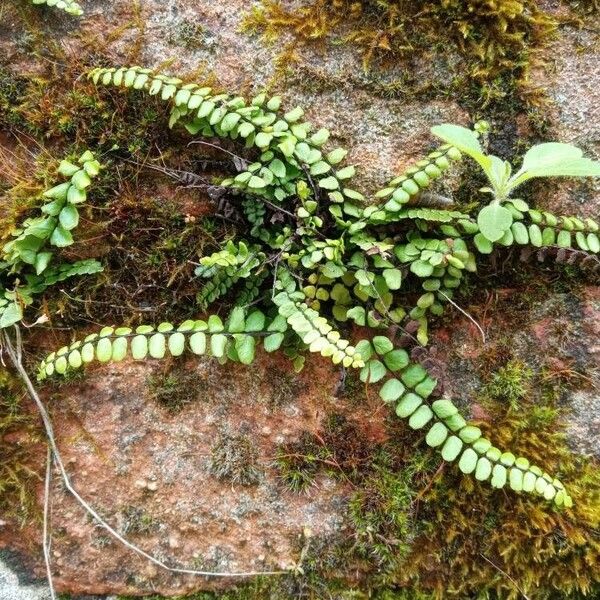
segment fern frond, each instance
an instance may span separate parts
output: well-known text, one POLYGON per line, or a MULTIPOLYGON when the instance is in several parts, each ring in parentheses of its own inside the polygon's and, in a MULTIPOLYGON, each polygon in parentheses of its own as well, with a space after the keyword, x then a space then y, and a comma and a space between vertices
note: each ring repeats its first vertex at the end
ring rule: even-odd
POLYGON ((174 103, 169 124, 171 126, 181 121, 192 135, 214 136, 244 140, 247 148, 259 148, 268 166, 258 165, 259 172, 248 172, 223 181, 223 185, 233 185, 243 191, 263 193, 268 189, 272 191, 274 201, 279 194, 286 198, 290 192, 286 187, 288 174, 285 164, 295 168, 304 180, 308 180, 308 174, 320 193, 326 194, 331 202, 341 203, 346 199, 363 200, 362 194, 348 187, 347 182, 354 174, 354 168, 350 166, 341 168, 336 167, 344 158, 347 152, 339 147, 324 154, 321 149, 329 137, 329 130, 321 129, 311 134, 312 124, 302 120, 304 112, 299 106, 287 112, 280 111, 280 98, 275 96, 269 99, 262 93, 248 104, 242 97, 228 94, 213 94, 211 88, 193 84, 184 84, 180 79, 155 74, 150 70, 135 66, 127 68, 97 68, 90 71, 87 76, 98 84, 142 90, 174 103), (284 165, 284 173, 279 167, 284 165))
POLYGON ((348 340, 343 339, 338 331, 334 330, 324 317, 320 316, 318 312, 312 309, 304 302, 305 298, 303 292, 296 292, 290 293, 283 291, 272 299, 277 306, 279 314, 285 318, 290 326, 308 347, 309 351, 319 353, 325 357, 330 357, 334 364, 341 364, 345 367, 351 367, 358 368, 364 365, 360 355, 353 346, 349 344, 348 340))
POLYGON ((134 360, 162 359, 168 356, 178 357, 188 350, 197 355, 210 355, 223 361, 230 360, 249 365, 254 359, 256 342, 261 339, 267 351, 277 350, 283 340, 283 333, 288 329, 284 318, 269 319, 259 310, 254 310, 248 314, 241 308, 234 308, 225 324, 218 315, 211 315, 205 320, 188 320, 176 327, 169 323, 162 323, 156 327, 148 325, 139 326, 135 329, 105 327, 99 333, 89 335, 84 339, 63 347, 47 356, 38 367, 38 380, 42 381, 53 374, 64 375, 94 361, 104 363, 121 361, 130 355, 134 360))
POLYGON ((493 446, 491 442, 483 436, 479 428, 466 422, 451 400, 445 398, 433 401, 429 400, 437 385, 437 381, 421 365, 411 362, 407 352, 394 346, 386 336, 376 336, 372 341, 362 340, 355 348, 367 362, 361 371, 360 379, 366 383, 381 383, 379 394, 384 402, 394 404, 399 417, 408 419, 408 424, 412 429, 419 430, 428 427, 426 442, 429 446, 439 449, 444 460, 451 462, 458 461, 459 469, 466 474, 473 474, 478 481, 489 481, 492 487, 501 488, 508 484, 516 492, 536 493, 560 506, 571 507, 573 503, 564 486, 558 479, 552 477, 523 457, 515 457, 511 452, 504 452, 493 446))
POLYGON ((94 273, 103 269, 96 260, 81 261, 73 264, 53 264, 55 255, 51 248, 64 248, 74 243, 72 232, 79 224, 79 205, 87 200, 87 191, 93 180, 100 172, 101 166, 91 151, 86 151, 79 157, 77 165, 63 159, 58 168, 58 173, 69 179, 43 192, 44 203, 40 208, 40 215, 26 219, 22 224, 11 232, 13 238, 2 247, 0 255, 0 293, 3 300, 0 304, 0 328, 7 327, 23 319, 23 308, 33 302, 33 295, 41 293, 50 285, 76 275, 94 273), (10 284, 1 280, 8 275, 12 275, 10 284))
POLYGON ((557 216, 547 211, 541 211, 530 209, 525 213, 531 223, 528 228, 529 242, 536 247, 556 245, 563 248, 569 248, 576 246, 583 251, 595 254, 600 254, 600 239, 599 235, 600 225, 594 220, 590 218, 582 218, 574 216, 557 216), (531 235, 534 230, 534 236, 531 235))
POLYGON ((44 4, 50 7, 54 7, 74 16, 80 16, 83 14, 83 10, 81 6, 74 0, 31 0, 32 4, 36 5, 40 5, 44 4))
POLYGON ((234 306, 245 307, 255 301, 259 296, 261 287, 269 276, 269 271, 264 268, 261 272, 251 274, 245 281, 243 289, 239 293, 234 302, 234 306))
MULTIPOLYGON (((514 245, 527 246, 534 248, 549 248, 556 247, 566 249, 577 247, 585 253, 594 254, 600 254, 600 227, 596 221, 590 218, 581 218, 573 216, 557 216, 549 212, 530 209, 520 211, 507 202, 515 220, 505 234, 496 244, 506 247, 514 245)), ((490 254, 496 246, 479 232, 472 238, 477 251, 483 254, 490 254)))
POLYGON ((460 160, 462 156, 459 150, 449 144, 444 144, 413 166, 406 170, 404 174, 391 180, 386 187, 374 194, 376 199, 388 199, 383 206, 386 216, 375 222, 392 222, 397 219, 396 214, 419 193, 430 185, 432 181, 439 178, 450 168, 451 162, 460 160))

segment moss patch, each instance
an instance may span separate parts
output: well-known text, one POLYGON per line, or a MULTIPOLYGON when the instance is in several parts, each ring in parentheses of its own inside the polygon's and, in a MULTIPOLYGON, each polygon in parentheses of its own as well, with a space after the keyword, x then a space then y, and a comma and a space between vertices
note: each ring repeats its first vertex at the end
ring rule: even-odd
MULTIPOLYGON (((540 62, 540 54, 558 23, 533 0, 503 0, 496 2, 485 0, 423 0, 416 2, 405 2, 398 0, 308 0, 292 10, 278 0, 262 0, 261 4, 253 9, 245 19, 245 29, 250 32, 259 32, 268 40, 274 40, 283 31, 291 32, 302 43, 324 38, 335 44, 351 44, 361 48, 365 70, 374 65, 383 68, 400 60, 443 62, 449 52, 459 55, 459 65, 446 64, 454 75, 452 85, 463 97, 473 81, 477 88, 475 92, 484 103, 506 97, 515 87, 525 103, 534 105, 542 102, 542 95, 529 79, 530 70, 540 62)), ((416 87, 423 93, 436 92, 436 77, 426 81, 413 76, 413 80, 384 84, 388 93, 394 94, 408 88, 414 93, 416 87)), ((437 93, 448 93, 448 82, 444 82, 437 93)), ((288 60, 294 55, 288 52, 288 60)))
POLYGON ((18 384, 6 370, 0 368, 0 515, 15 521, 21 526, 40 516, 35 489, 41 479, 37 471, 38 465, 32 463, 32 449, 43 439, 37 425, 37 419, 23 407, 24 395, 18 384))

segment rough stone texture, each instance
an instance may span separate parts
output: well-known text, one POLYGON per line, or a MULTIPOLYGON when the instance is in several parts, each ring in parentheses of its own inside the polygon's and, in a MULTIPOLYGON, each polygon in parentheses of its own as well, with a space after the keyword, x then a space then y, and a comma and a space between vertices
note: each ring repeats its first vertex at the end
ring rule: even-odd
MULTIPOLYGON (((95 369, 87 380, 48 392, 61 447, 78 488, 118 528, 127 530, 127 519, 142 517, 146 530, 131 533, 133 540, 172 565, 231 570, 285 568, 298 559, 304 527, 321 538, 344 532, 344 507, 350 490, 340 482, 322 478, 307 495, 289 494, 278 479, 271 461, 277 444, 294 439, 302 429, 317 430, 324 413, 346 410, 332 395, 336 375, 327 365, 314 360, 300 379, 303 392, 275 401, 281 387, 273 375, 285 368, 276 359, 264 360, 250 371, 225 369, 206 363, 189 362, 189 368, 203 380, 196 400, 173 415, 150 399, 146 379, 160 367, 126 364, 95 369), (258 452, 259 484, 245 487, 220 481, 210 473, 210 450, 222 432, 247 434, 258 452)), ((466 122, 469 116, 452 100, 407 103, 384 98, 370 91, 362 75, 360 57, 349 49, 299 48, 298 76, 286 86, 276 76, 276 59, 286 40, 270 46, 239 32, 240 18, 249 5, 242 0, 219 2, 177 0, 144 2, 137 17, 127 0, 85 2, 86 16, 79 21, 47 11, 42 27, 48 36, 60 37, 66 60, 76 59, 83 47, 101 44, 116 64, 134 61, 153 68, 171 61, 170 73, 214 72, 223 87, 251 92, 267 86, 284 93, 287 106, 302 105, 315 125, 330 127, 335 141, 351 148, 350 160, 359 165, 361 188, 373 190, 429 145, 426 129, 440 121, 466 122), (200 38, 186 41, 181 34, 197 23, 204 27, 200 38)), ((595 384, 564 398, 570 441, 582 453, 600 452, 599 423, 589 416, 600 413, 598 389, 600 300, 598 288, 589 288, 583 297, 553 295, 525 315, 518 328, 501 318, 502 307, 508 308, 516 290, 500 290, 501 301, 494 307, 465 306, 485 328, 491 344, 508 335, 518 356, 552 358, 585 372, 595 384)), ((175 593, 221 585, 227 582, 164 574, 109 540, 100 528, 94 526, 55 481, 52 494, 54 535, 53 560, 57 588, 74 593, 175 593)), ((550 54, 556 63, 548 76, 538 75, 555 102, 550 137, 579 144, 589 153, 600 157, 600 57, 596 34, 591 26, 580 30, 564 26, 550 54)), ((448 357, 452 386, 466 407, 481 384, 472 365, 481 350, 476 331, 458 312, 455 323, 439 332, 435 341, 448 357)), ((547 197, 546 184, 539 191, 540 203, 558 210, 596 215, 600 204, 600 184, 565 182, 547 197)), ((7 1, 1 3, 0 52, 17 69, 34 73, 40 64, 20 49, 24 42, 23 25, 7 1)), ((45 591, 37 586, 20 587, 7 569, 0 570, 0 600, 43 600, 45 591)), ((0 540, 33 557, 39 531, 0 531, 0 540)), ((374 438, 381 436, 376 408, 367 406, 357 415, 364 428, 374 438)), ((30 569, 42 578, 44 569, 38 555, 30 569)), ((391 80, 403 67, 395 71, 380 76, 391 80)))
MULTIPOLYGON (((175 414, 148 398, 147 380, 153 369, 135 363, 96 371, 81 384, 57 393, 52 405, 54 422, 60 423, 60 442, 76 486, 119 530, 169 565, 212 571, 251 571, 284 570, 292 566, 302 548, 304 528, 324 538, 341 529, 345 502, 345 487, 325 478, 308 494, 287 493, 273 465, 277 445, 296 438, 302 430, 317 430, 321 414, 334 406, 330 391, 335 378, 327 364, 311 366, 305 377, 320 383, 299 394, 283 366, 268 360, 247 370, 220 366, 209 360, 187 362, 185 372, 196 374, 192 401, 175 414), (229 479, 220 480, 211 473, 211 453, 222 435, 246 436, 258 454, 252 465, 258 473, 257 484, 244 486, 229 479)), ((54 489, 55 507, 52 526, 61 533, 53 544, 56 585, 77 593, 186 592, 198 586, 198 578, 167 575, 112 541, 102 529, 89 522, 72 499, 61 493, 58 482, 54 489)), ((223 582, 217 579, 206 584, 218 586, 223 582)))
POLYGON ((12 564, 11 555, 4 551, 0 553, 0 600, 50 600, 51 596, 50 591, 44 583, 31 582, 27 577, 23 577, 21 573, 17 574, 18 570, 13 571, 12 568, 16 565, 12 564))

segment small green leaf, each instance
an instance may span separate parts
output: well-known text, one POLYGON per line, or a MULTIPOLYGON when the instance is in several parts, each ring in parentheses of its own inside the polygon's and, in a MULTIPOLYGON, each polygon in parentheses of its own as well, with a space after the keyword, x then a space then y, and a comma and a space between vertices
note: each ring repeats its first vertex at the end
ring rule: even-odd
POLYGON ((463 453, 459 461, 459 468, 463 473, 468 474, 472 473, 476 468, 478 460, 478 456, 476 452, 470 448, 467 448, 463 453))
POLYGON ((69 354, 67 359, 70 367, 74 369, 79 369, 82 365, 82 358, 80 352, 77 350, 72 350, 69 354))
POLYGON ((470 444, 474 442, 482 436, 481 430, 477 427, 469 425, 460 430, 458 435, 464 443, 470 444))
POLYGON ((401 400, 398 404, 396 408, 396 413, 399 417, 404 418, 408 417, 414 413, 424 401, 417 395, 413 393, 407 393, 401 400))
POLYGON ((76 207, 71 204, 66 204, 62 209, 59 215, 59 221, 61 225, 65 230, 69 231, 77 227, 79 223, 79 213, 76 207))
POLYGON ((454 461, 461 451, 463 446, 463 442, 459 438, 455 436, 450 436, 446 441, 443 446, 441 454, 443 459, 448 462, 454 461))
POLYGON ((36 274, 39 275, 46 269, 53 255, 52 252, 41 252, 36 254, 35 259, 34 265, 36 270, 36 274))
POLYGON ((304 112, 302 108, 301 107, 297 107, 292 110, 284 114, 284 118, 288 123, 292 123, 296 122, 303 116, 304 112))
POLYGON ((515 491, 523 491, 523 473, 519 468, 514 467, 509 470, 509 481, 511 489, 515 491))
POLYGON ((273 135, 271 133, 263 132, 259 132, 255 138, 255 145, 260 148, 267 148, 273 139, 273 135))
POLYGON ((404 385, 397 379, 394 378, 387 380, 380 390, 379 394, 384 402, 392 402, 398 400, 405 390, 404 385))
MULTIPOLYGON (((146 335, 136 335, 131 342, 131 347, 132 357, 137 360, 140 360, 146 358, 148 351, 148 340, 146 335)), ((85 362, 85 355, 84 360, 85 362)))
MULTIPOLYGON (((363 306, 356 306, 344 312, 347 319, 352 319, 356 324, 361 326, 365 326, 366 322, 366 312, 363 306)), ((340 310, 343 310, 344 307, 340 307, 340 310)))
POLYGON ((58 169, 58 173, 66 177, 72 177, 79 169, 79 167, 66 160, 62 160, 59 165, 58 169))
POLYGON ((385 355, 389 352, 393 350, 393 343, 385 336, 375 336, 372 341, 374 347, 376 352, 381 356, 385 355))
POLYGON ((368 340, 360 340, 356 346, 356 352, 359 353, 362 358, 366 362, 371 358, 373 351, 372 343, 368 340))
POLYGON ((524 245, 529 243, 529 236, 528 231, 525 225, 522 222, 518 221, 512 224, 511 229, 514 239, 517 244, 524 245))
POLYGON ((513 223, 513 217, 511 212, 507 209, 499 204, 492 204, 483 208, 478 214, 477 221, 481 232, 485 238, 492 242, 500 240, 513 223))
POLYGON ((0 308, 0 328, 5 328, 13 325, 19 322, 23 318, 23 314, 21 306, 18 302, 12 302, 3 308, 0 308))
POLYGON ((249 314, 246 320, 245 331, 248 332, 258 332, 264 330, 265 326, 265 316, 260 310, 256 310, 249 314))
POLYGON ((475 474, 475 478, 480 481, 485 481, 490 477, 492 470, 492 464, 486 457, 482 457, 478 460, 475 474))
POLYGON ((60 225, 57 225, 52 234, 50 239, 50 243, 55 246, 60 248, 69 246, 69 245, 73 244, 73 238, 70 232, 65 229, 60 225))
POLYGON ((206 334, 203 332, 196 332, 190 336, 189 341, 190 348, 194 354, 201 355, 205 354, 206 350, 206 334))
POLYGON ((406 367, 409 363, 409 357, 407 352, 403 349, 397 349, 390 352, 386 353, 383 359, 386 366, 390 371, 395 372, 406 367))
POLYGON ((266 352, 273 352, 279 349, 284 339, 284 333, 275 333, 264 338, 263 345, 266 352))
POLYGON ((256 189, 260 189, 265 188, 267 184, 265 180, 260 177, 254 175, 252 176, 251 176, 248 182, 248 187, 256 189))
POLYGON ((390 290, 397 290, 401 288, 402 278, 401 271, 397 269, 389 268, 388 269, 384 269, 382 273, 384 278, 387 285, 390 290))
POLYGON ((215 358, 220 358, 224 356, 227 343, 227 337, 222 334, 213 334, 210 339, 210 343, 211 353, 215 358))
POLYGON ((168 345, 169 351, 172 356, 179 356, 183 354, 185 347, 185 336, 182 332, 177 332, 171 334, 168 339, 168 345))
POLYGON ((440 422, 436 422, 430 429, 426 437, 426 443, 431 447, 437 447, 444 443, 448 435, 448 431, 446 427, 440 422))
MULTIPOLYGON (((240 335, 236 335, 235 344, 235 348, 239 359, 242 364, 249 365, 254 361, 255 355, 255 349, 256 341, 254 337, 252 336, 242 334, 240 335)), ((274 334, 278 336, 283 334, 274 334)))
POLYGON ((571 236, 571 232, 565 230, 561 230, 558 234, 556 243, 559 247, 564 248, 570 248, 572 243, 571 236))
POLYGON ((245 310, 240 307, 235 307, 231 312, 229 317, 228 324, 228 331, 231 333, 240 333, 244 331, 246 326, 245 319, 245 310))
POLYGON ((360 373, 360 380, 363 382, 375 383, 379 381, 384 377, 386 373, 386 369, 384 365, 378 360, 370 360, 363 368, 360 373))
POLYGON ((71 185, 69 182, 65 182, 54 187, 44 192, 43 195, 44 197, 53 199, 58 200, 66 200, 68 190, 71 185))
POLYGON ((458 413, 458 410, 450 400, 444 399, 440 399, 442 400, 437 400, 432 404, 432 408, 437 416, 441 419, 446 419, 458 413))
POLYGON ((87 195, 85 191, 80 189, 73 185, 71 185, 68 190, 67 197, 67 201, 71 204, 77 204, 85 202, 87 198, 87 195))
POLYGON ((405 369, 401 375, 401 379, 408 388, 413 388, 419 383, 427 376, 427 372, 421 365, 417 364, 411 364, 405 369))
POLYGON ((434 270, 434 266, 427 261, 421 260, 417 260, 411 263, 410 268, 411 272, 419 277, 424 278, 428 277, 432 274, 434 270))
POLYGON ((417 430, 423 428, 433 417, 433 413, 431 409, 427 405, 423 404, 412 414, 409 420, 409 425, 412 429, 417 430))
POLYGON ((83 190, 88 187, 92 183, 90 178, 85 171, 86 170, 81 169, 74 174, 71 180, 72 184, 78 189, 83 190))
POLYGON ((217 333, 223 331, 224 327, 222 321, 218 315, 210 315, 208 319, 208 331, 211 333, 217 333))
POLYGON ((96 347, 96 356, 98 361, 105 363, 111 360, 112 356, 112 343, 110 339, 105 337, 98 340, 96 347))
POLYGON ((335 190, 339 188, 339 183, 337 179, 333 176, 329 176, 318 181, 318 185, 322 188, 328 190, 335 190))
POLYGON ((507 476, 507 472, 506 468, 502 465, 496 464, 493 469, 492 473, 491 486, 495 488, 502 488, 506 484, 507 476))
POLYGON ((156 359, 160 359, 164 358, 166 351, 166 340, 164 334, 160 333, 156 333, 149 339, 149 353, 151 357, 156 359))

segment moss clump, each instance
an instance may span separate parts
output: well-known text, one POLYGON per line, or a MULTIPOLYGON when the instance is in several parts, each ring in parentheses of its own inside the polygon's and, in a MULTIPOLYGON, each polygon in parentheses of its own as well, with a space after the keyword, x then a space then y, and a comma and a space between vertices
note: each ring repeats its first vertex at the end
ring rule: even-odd
POLYGON ((325 471, 329 476, 353 482, 362 478, 362 473, 372 462, 374 444, 366 439, 357 423, 340 414, 332 414, 325 419, 323 430, 317 435, 307 431, 302 432, 298 440, 281 446, 277 451, 276 462, 281 477, 290 490, 296 492, 305 491, 312 485, 317 474, 325 471))
POLYGON ((133 534, 148 535, 158 530, 159 524, 153 517, 142 508, 128 505, 122 510, 120 516, 122 523, 120 528, 122 535, 133 534))
POLYGON ((290 490, 294 492, 306 491, 313 483, 316 476, 321 468, 321 461, 325 460, 328 453, 318 441, 314 435, 308 432, 303 432, 298 440, 285 445, 278 449, 276 457, 276 464, 279 470, 281 479, 290 490))
POLYGON ((196 399, 203 380, 197 373, 189 371, 179 366, 174 368, 169 373, 158 373, 153 375, 148 378, 148 386, 152 399, 162 405, 171 413, 177 413, 196 399))
MULTIPOLYGON (((246 18, 244 26, 249 32, 261 32, 269 40, 275 39, 282 30, 290 31, 304 42, 338 34, 344 42, 358 45, 362 50, 366 69, 374 60, 383 66, 388 62, 420 56, 431 60, 432 54, 442 55, 451 47, 460 54, 463 67, 456 71, 466 73, 463 84, 470 80, 479 82, 481 94, 488 99, 505 93, 503 79, 508 77, 531 103, 540 103, 540 91, 532 86, 529 77, 530 67, 536 63, 539 53, 556 27, 556 21, 533 0, 422 0, 411 2, 400 0, 312 0, 295 9, 287 9, 280 0, 262 0, 261 5, 254 8, 246 18)), ((464 84, 459 87, 464 94, 464 84)))
POLYGON ((0 368, 0 514, 5 518, 9 518, 22 525, 39 516, 35 486, 39 485, 40 477, 37 471, 37 465, 32 464, 32 451, 42 439, 35 416, 24 409, 22 401, 25 396, 8 372, 0 368))
POLYGON ((258 455, 255 445, 246 435, 231 435, 225 432, 211 449, 210 472, 220 479, 247 486, 258 484, 261 475, 261 471, 258 465, 258 455))
POLYGON ((513 359, 493 374, 491 380, 487 383, 482 392, 483 396, 499 402, 506 402, 512 409, 517 409, 521 400, 531 391, 531 385, 533 373, 530 367, 518 359, 513 359))
POLYGON ((170 43, 180 46, 189 50, 194 50, 204 46, 206 30, 202 24, 189 19, 185 19, 172 28, 168 38, 170 43))

